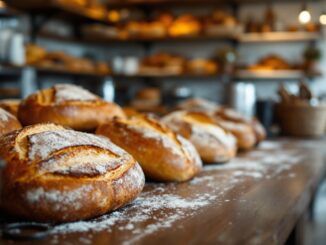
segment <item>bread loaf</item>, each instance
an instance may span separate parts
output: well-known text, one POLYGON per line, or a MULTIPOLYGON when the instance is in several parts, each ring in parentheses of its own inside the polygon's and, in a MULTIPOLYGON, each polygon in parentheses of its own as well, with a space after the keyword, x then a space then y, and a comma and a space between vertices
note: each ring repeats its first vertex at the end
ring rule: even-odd
POLYGON ((236 124, 241 126, 242 128, 241 124, 245 124, 252 128, 253 133, 254 131, 255 139, 255 144, 257 144, 266 138, 266 132, 264 128, 260 122, 257 119, 253 118, 247 118, 242 115, 239 113, 231 109, 227 108, 220 108, 216 110, 215 109, 214 115, 223 120, 235 123, 236 124))
POLYGON ((16 118, 16 117, 11 114, 5 110, 4 110, 0 108, 0 136, 10 132, 18 129, 21 128, 21 124, 20 123, 16 118))
POLYGON ((97 134, 105 135, 118 145, 134 156, 143 168, 145 175, 153 179, 161 181, 184 181, 190 179, 200 172, 202 163, 197 152, 191 143, 182 137, 174 133, 154 119, 148 116, 139 114, 127 119, 115 119, 108 123, 100 126, 97 131, 97 134))
POLYGON ((3 99, 5 100, 0 100, 0 108, 1 108, 7 111, 16 117, 18 117, 17 116, 19 105, 21 101, 17 99, 3 99))
POLYGON ((39 91, 31 95, 21 103, 18 112, 18 117, 23 125, 31 125, 33 124, 50 122, 69 127, 76 130, 87 131, 95 130, 98 125, 107 121, 116 116, 120 117, 124 117, 124 114, 121 108, 117 105, 113 103, 107 102, 86 90, 74 85, 66 84, 59 84, 50 88, 39 91))
POLYGON ((214 120, 205 113, 199 112, 176 111, 164 117, 161 121, 164 123, 175 131, 191 141, 194 145, 198 151, 203 161, 208 163, 225 162, 235 157, 237 151, 236 140, 233 135, 228 132, 222 128, 215 124, 214 120))
POLYGON ((2 190, 0 198, 1 208, 7 213, 25 219, 46 222, 65 222, 92 218, 118 208, 133 200, 141 191, 144 185, 144 175, 140 167, 133 157, 107 139, 103 137, 71 130, 52 124, 36 124, 6 135, 0 139, 0 156, 5 162, 5 167, 2 172, 1 181, 2 190))

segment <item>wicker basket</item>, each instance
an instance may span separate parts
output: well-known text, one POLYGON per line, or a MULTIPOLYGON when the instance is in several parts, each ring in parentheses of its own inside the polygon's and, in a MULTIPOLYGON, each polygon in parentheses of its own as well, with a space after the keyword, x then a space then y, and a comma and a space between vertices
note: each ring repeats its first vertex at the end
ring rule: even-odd
POLYGON ((316 106, 312 106, 307 103, 300 103, 296 104, 277 104, 276 110, 282 132, 287 135, 302 137, 316 137, 325 135, 326 119, 326 104, 316 106))

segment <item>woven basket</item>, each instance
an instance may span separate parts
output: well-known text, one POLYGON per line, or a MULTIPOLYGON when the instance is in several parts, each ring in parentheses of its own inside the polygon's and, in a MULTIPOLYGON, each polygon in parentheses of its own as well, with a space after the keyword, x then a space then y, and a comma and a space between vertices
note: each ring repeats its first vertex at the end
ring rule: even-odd
POLYGON ((279 120, 282 133, 288 135, 292 136, 305 137, 317 137, 325 135, 326 121, 326 104, 316 106, 312 106, 306 103, 300 103, 298 104, 278 104, 276 108, 276 112, 279 120))

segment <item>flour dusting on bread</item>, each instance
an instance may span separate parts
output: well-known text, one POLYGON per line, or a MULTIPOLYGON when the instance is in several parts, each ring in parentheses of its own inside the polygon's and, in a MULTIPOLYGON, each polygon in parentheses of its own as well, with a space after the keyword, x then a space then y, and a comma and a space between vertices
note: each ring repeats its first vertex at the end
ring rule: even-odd
POLYGON ((67 206, 71 207, 72 203, 76 211, 83 207, 82 206, 83 198, 89 198, 88 196, 89 192, 93 190, 93 187, 89 185, 86 185, 79 188, 72 190, 67 191, 63 190, 64 191, 54 190, 45 190, 42 186, 31 190, 26 193, 26 198, 28 202, 32 204, 36 204, 44 202, 52 206, 54 210, 59 210, 63 211, 67 210, 67 206))
POLYGON ((91 101, 98 100, 98 97, 90 92, 78 86, 70 84, 59 84, 54 86, 55 92, 55 101, 56 103, 60 103, 66 101, 91 101))
POLYGON ((52 153, 67 147, 84 145, 97 146, 106 149, 110 151, 114 154, 119 156, 125 154, 125 152, 110 141, 103 137, 96 136, 91 134, 78 132, 71 130, 63 129, 59 130, 47 131, 30 135, 28 137, 30 145, 28 156, 30 160, 41 159, 45 159, 52 153))
POLYGON ((11 114, 4 110, 0 108, 0 122, 5 122, 10 121, 8 120, 14 117, 11 115, 11 114))

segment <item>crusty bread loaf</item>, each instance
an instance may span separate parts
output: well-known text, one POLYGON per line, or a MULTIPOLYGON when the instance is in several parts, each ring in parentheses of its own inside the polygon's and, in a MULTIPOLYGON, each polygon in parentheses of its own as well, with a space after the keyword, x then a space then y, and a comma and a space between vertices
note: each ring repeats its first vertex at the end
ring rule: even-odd
POLYGON ((219 106, 213 102, 204 99, 198 98, 193 98, 181 102, 176 106, 176 110, 196 111, 203 111, 205 112, 218 110, 219 106))
POLYGON ((127 119, 115 119, 108 123, 100 126, 97 131, 97 134, 105 135, 118 145, 133 155, 143 168, 145 175, 153 179, 161 181, 184 181, 190 179, 200 172, 202 163, 196 150, 192 144, 181 136, 177 135, 154 119, 148 116, 139 114, 127 119))
POLYGON ((266 131, 262 125, 257 119, 253 118, 247 118, 239 113, 232 109, 220 106, 213 102, 203 99, 196 98, 184 101, 177 105, 176 109, 191 111, 200 111, 211 115, 218 118, 218 122, 222 122, 223 126, 226 130, 231 130, 236 136, 238 140, 239 147, 242 149, 249 149, 253 147, 253 145, 257 144, 266 138, 266 131), (256 143, 252 144, 252 135, 247 134, 252 134, 252 129, 255 135, 255 142, 256 143), (252 127, 251 131, 248 127, 252 127))
POLYGON ((241 124, 245 124, 251 127, 255 135, 255 144, 257 144, 266 138, 266 132, 264 128, 260 122, 257 119, 253 118, 247 118, 242 115, 234 110, 233 110, 229 108, 220 108, 216 110, 215 109, 214 115, 223 120, 227 121, 232 122, 241 126, 242 128, 241 124))
POLYGON ((237 145, 239 150, 249 150, 253 148, 255 146, 256 142, 256 137, 252 127, 249 125, 245 123, 228 121, 221 118, 217 116, 212 117, 214 118, 215 123, 224 129, 230 132, 236 137, 237 141, 237 145))
POLYGON ((134 199, 141 191, 144 185, 144 175, 139 165, 132 156, 105 138, 94 135, 71 130, 52 124, 36 124, 8 134, 0 138, 0 156, 6 163, 2 173, 0 186, 2 186, 0 201, 1 207, 7 213, 25 219, 46 222, 64 222, 92 218, 122 206, 134 199))
POLYGON ((208 163, 225 162, 235 157, 237 151, 236 140, 233 135, 228 132, 217 125, 211 117, 206 114, 202 112, 198 112, 176 111, 164 117, 161 121, 164 123, 175 131, 191 141, 194 145, 198 151, 203 161, 208 163))
POLYGON ((21 100, 17 99, 3 99, 5 100, 0 100, 0 108, 1 108, 7 111, 16 117, 17 117, 18 110, 21 100))
POLYGON ((50 122, 69 127, 77 130, 86 131, 95 130, 98 125, 107 121, 116 116, 120 117, 124 117, 124 114, 121 108, 117 105, 113 103, 107 102, 86 90, 74 85, 66 84, 59 84, 50 88, 39 91, 31 95, 21 103, 18 112, 18 117, 23 125, 31 125, 33 124, 50 122))
POLYGON ((0 108, 0 136, 10 132, 21 128, 21 124, 20 123, 16 118, 16 117, 11 114, 5 110, 4 110, 0 108))

